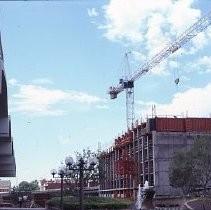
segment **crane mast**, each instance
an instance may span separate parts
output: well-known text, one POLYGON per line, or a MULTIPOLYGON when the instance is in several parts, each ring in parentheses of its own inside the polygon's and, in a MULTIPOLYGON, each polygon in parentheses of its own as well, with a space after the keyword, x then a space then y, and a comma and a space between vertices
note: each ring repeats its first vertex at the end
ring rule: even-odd
POLYGON ((111 86, 108 91, 109 94, 111 99, 116 99, 118 94, 122 92, 124 90, 126 90, 126 94, 127 116, 127 125, 128 129, 133 123, 134 116, 133 104, 131 107, 130 103, 134 104, 134 95, 133 97, 134 91, 134 82, 149 71, 160 63, 170 55, 174 53, 198 34, 206 29, 211 23, 211 12, 209 12, 209 13, 201 18, 183 33, 177 37, 174 41, 170 43, 165 47, 158 53, 144 64, 136 71, 126 79, 120 79, 119 85, 115 86, 111 86), (131 118, 128 116, 132 116, 131 118))
MULTIPOLYGON (((129 126, 134 120, 134 83, 129 80, 128 82, 124 82, 128 79, 126 77, 125 80, 121 80, 119 81, 125 83, 124 85, 126 93, 126 116, 127 126, 129 130, 129 126)), ((131 76, 130 67, 129 63, 128 54, 132 52, 128 52, 126 53, 125 54, 126 68, 126 72, 128 72, 128 75, 125 77, 129 76, 129 77, 131 76)))

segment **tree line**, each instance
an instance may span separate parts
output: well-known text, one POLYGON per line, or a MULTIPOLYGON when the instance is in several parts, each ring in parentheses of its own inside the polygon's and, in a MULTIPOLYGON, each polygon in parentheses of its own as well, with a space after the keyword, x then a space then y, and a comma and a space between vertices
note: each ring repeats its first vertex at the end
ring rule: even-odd
POLYGON ((211 184, 211 137, 200 137, 195 140, 193 145, 186 151, 182 150, 175 153, 172 159, 169 170, 170 170, 169 177, 170 185, 176 188, 181 188, 184 195, 193 194, 201 194, 206 195, 208 192, 208 188, 211 184))

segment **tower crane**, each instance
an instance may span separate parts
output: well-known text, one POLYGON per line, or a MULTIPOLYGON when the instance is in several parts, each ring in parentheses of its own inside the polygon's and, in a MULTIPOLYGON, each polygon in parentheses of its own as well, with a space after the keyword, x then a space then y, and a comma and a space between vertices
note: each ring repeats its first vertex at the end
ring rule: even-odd
MULTIPOLYGON (((116 99, 118 94, 122 92, 124 89, 126 92, 126 100, 127 128, 129 129, 132 124, 133 126, 134 114, 134 82, 144 75, 149 71, 156 66, 170 55, 174 53, 198 34, 206 29, 211 23, 211 10, 209 13, 201 18, 189 28, 175 39, 174 41, 170 43, 165 47, 158 53, 153 57, 150 59, 137 70, 135 72, 124 79, 120 79, 119 83, 115 86, 111 86, 108 91, 108 94, 110 94, 110 99, 116 99)), ((125 55, 127 60, 128 58, 127 52, 125 55)))

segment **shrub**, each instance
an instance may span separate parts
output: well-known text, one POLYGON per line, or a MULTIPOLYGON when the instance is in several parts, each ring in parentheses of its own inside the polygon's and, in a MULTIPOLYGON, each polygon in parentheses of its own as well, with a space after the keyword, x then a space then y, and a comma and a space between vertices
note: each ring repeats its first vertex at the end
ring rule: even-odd
MULTIPOLYGON (((95 196, 91 197, 85 197, 84 200, 84 208, 87 209, 124 209, 129 207, 132 203, 132 201, 128 200, 110 198, 98 197, 95 196)), ((80 208, 79 199, 78 197, 68 196, 66 196, 65 195, 63 205, 64 203, 64 210, 74 209, 78 209, 80 208)), ((60 197, 56 197, 47 201, 46 204, 51 207, 59 207, 60 205, 60 197)))

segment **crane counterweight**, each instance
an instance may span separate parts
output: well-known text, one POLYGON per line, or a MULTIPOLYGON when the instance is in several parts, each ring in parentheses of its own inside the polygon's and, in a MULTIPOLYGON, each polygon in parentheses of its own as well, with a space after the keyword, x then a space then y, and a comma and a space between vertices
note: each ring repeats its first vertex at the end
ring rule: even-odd
POLYGON ((110 99, 116 99, 117 97, 117 93, 115 92, 111 92, 109 93, 110 95, 110 99))

